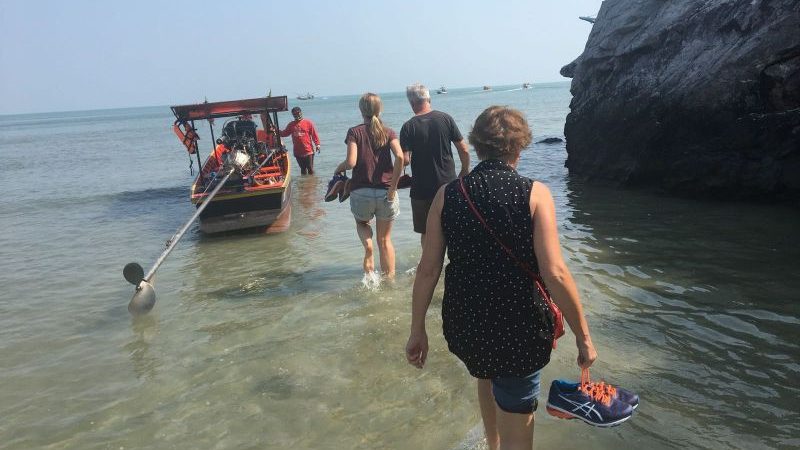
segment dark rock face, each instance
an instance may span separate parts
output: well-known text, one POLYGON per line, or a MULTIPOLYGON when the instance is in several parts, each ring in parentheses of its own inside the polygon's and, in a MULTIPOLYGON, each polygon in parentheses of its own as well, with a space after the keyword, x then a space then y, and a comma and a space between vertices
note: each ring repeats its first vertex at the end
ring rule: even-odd
POLYGON ((683 195, 770 200, 800 200, 800 0, 704 0, 682 1, 643 0, 606 0, 602 5, 583 54, 561 70, 562 75, 573 77, 571 88, 573 96, 565 128, 570 174, 591 179, 613 180, 622 184, 656 187, 683 195))

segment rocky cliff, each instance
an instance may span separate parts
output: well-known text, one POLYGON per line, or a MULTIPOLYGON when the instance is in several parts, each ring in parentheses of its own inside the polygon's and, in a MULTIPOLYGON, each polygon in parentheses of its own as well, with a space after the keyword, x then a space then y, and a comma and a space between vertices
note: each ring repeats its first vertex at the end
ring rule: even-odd
POLYGON ((625 185, 651 186, 684 195, 769 200, 800 200, 800 0, 605 0, 601 6, 583 54, 561 70, 562 75, 573 78, 571 86, 573 97, 565 128, 570 174, 593 179, 609 179, 625 185))

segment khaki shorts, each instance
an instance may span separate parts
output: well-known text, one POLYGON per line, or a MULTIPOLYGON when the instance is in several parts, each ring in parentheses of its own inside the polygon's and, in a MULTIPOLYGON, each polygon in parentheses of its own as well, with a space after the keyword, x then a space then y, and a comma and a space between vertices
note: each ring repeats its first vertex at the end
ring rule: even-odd
POLYGON ((394 220, 399 214, 399 195, 395 195, 394 201, 387 200, 387 189, 365 188, 359 188, 351 192, 350 197, 350 208, 356 220, 364 222, 369 222, 374 217, 378 220, 389 221, 394 220))
POLYGON ((423 234, 426 232, 426 224, 429 210, 431 206, 433 199, 413 199, 412 197, 411 201, 413 228, 415 232, 423 234))

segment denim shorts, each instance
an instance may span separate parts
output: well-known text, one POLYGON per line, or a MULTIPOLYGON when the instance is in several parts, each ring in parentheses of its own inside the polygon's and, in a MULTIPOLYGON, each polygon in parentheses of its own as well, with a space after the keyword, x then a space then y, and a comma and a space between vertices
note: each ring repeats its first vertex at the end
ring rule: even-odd
POLYGON ((365 188, 360 188, 350 192, 350 208, 356 220, 368 222, 374 217, 378 220, 387 221, 394 220, 399 214, 399 195, 396 194, 394 201, 387 200, 387 189, 365 188))
POLYGON ((506 376, 498 377, 491 379, 492 391, 496 402, 499 408, 506 412, 513 413, 530 414, 537 410, 538 402, 538 395, 540 391, 540 370, 532 374, 525 377, 506 376))

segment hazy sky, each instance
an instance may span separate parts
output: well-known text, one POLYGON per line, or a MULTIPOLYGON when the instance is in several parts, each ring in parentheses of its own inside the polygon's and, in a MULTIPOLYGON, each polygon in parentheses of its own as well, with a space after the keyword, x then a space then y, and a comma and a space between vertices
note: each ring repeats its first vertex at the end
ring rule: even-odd
POLYGON ((444 85, 452 88, 566 80, 557 72, 581 53, 592 26, 577 16, 597 14, 601 0, 439 1, 348 1, 203 1, 0 0, 0 114, 190 103, 262 96, 271 88, 274 94, 294 95, 309 91, 321 95, 357 94, 368 90, 393 93, 418 80, 432 88, 444 85))

